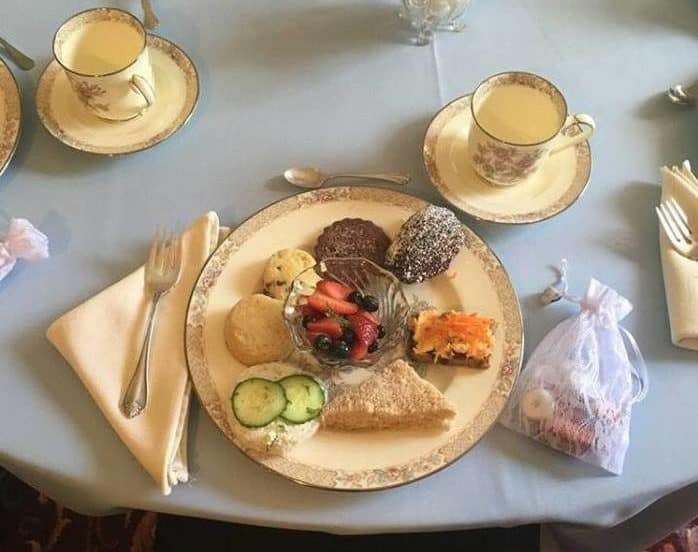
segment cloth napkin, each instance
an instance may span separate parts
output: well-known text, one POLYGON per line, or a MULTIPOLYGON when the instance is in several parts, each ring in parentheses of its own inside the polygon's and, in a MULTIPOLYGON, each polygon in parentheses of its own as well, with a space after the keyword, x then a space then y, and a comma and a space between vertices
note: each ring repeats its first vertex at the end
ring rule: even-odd
POLYGON ((186 435, 191 390, 183 344, 185 319, 190 293, 203 265, 219 242, 219 220, 215 213, 209 212, 196 220, 182 235, 182 269, 179 282, 160 302, 152 344, 147 408, 137 417, 128 420, 119 409, 120 400, 136 366, 145 333, 146 318, 151 296, 144 287, 144 268, 140 268, 62 316, 48 328, 47 337, 73 368, 103 413, 127 447, 159 485, 164 494, 169 494, 173 485, 188 480, 186 435))
MULTIPOLYGON (((666 296, 670 321, 672 342, 677 346, 698 351, 698 262, 684 258, 673 249, 668 239, 660 227, 660 249, 666 296)), ((681 167, 662 167, 662 202, 673 197, 686 212, 692 227, 698 229, 698 181, 692 172, 689 161, 684 161, 681 167)))

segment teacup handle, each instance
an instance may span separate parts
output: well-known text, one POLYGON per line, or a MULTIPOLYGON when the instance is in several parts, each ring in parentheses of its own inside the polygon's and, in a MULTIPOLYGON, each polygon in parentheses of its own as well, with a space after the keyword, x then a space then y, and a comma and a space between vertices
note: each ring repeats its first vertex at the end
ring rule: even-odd
POLYGON ((143 77, 139 75, 134 74, 131 78, 131 85, 134 90, 141 94, 144 99, 146 103, 145 109, 152 106, 155 101, 155 92, 153 86, 143 77))
POLYGON ((595 130, 596 125, 594 120, 590 115, 581 113, 568 116, 563 129, 558 139, 559 145, 553 147, 550 151, 550 156, 585 141, 589 139, 595 130), (581 132, 573 136, 569 137, 565 135, 565 131, 573 126, 580 126, 581 132))

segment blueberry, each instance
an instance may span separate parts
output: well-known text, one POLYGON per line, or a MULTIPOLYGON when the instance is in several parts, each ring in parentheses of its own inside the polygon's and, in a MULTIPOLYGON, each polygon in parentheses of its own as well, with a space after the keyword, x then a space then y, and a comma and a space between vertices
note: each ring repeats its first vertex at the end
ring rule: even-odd
POLYGON ((384 338, 386 334, 385 329, 383 326, 384 325, 378 325, 377 329, 378 331, 377 338, 380 339, 384 338))
POLYGON ((356 340, 356 333, 350 328, 344 328, 342 336, 342 340, 346 342, 349 345, 353 345, 356 340))
POLYGON ((360 292, 356 291, 354 291, 350 293, 348 297, 348 301, 349 301, 360 306, 362 305, 363 297, 360 292))
POLYGON ((332 341, 329 336, 324 334, 320 334, 315 338, 314 344, 317 349, 321 351, 329 351, 332 346, 332 341))
POLYGON ((362 308, 369 312, 376 312, 379 308, 379 301, 375 296, 367 295, 363 297, 361 304, 362 308))
POLYGON ((350 352, 350 348, 346 341, 342 340, 337 340, 334 344, 331 351, 336 357, 341 358, 347 358, 350 352))
POLYGON ((378 348, 378 343, 379 342, 375 341, 373 343, 369 345, 368 349, 368 353, 374 353, 378 348))

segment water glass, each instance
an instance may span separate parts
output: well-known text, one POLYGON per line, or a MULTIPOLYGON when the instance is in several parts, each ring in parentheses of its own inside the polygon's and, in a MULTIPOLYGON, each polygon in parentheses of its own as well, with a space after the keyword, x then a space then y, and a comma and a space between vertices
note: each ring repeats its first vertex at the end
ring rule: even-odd
POLYGON ((461 17, 471 0, 402 0, 402 6, 398 13, 399 17, 407 21, 418 32, 411 42, 417 45, 426 45, 430 43, 436 30, 443 30, 457 32, 461 31, 465 26, 461 17))

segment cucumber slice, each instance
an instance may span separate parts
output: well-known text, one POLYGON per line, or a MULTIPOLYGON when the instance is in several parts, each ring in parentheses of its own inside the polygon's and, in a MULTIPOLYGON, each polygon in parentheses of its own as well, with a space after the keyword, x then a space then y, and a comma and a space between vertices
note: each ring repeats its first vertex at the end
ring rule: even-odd
POLYGON ((301 424, 309 421, 317 417, 320 413, 325 403, 325 391, 322 385, 314 378, 306 375, 297 374, 285 377, 278 382, 284 390, 288 402, 285 408, 281 414, 282 419, 295 424, 301 424))
POLYGON ((250 428, 256 428, 265 426, 274 420, 286 409, 288 401, 284 389, 279 383, 261 378, 250 378, 237 384, 231 397, 231 403, 234 415, 241 425, 250 428))

